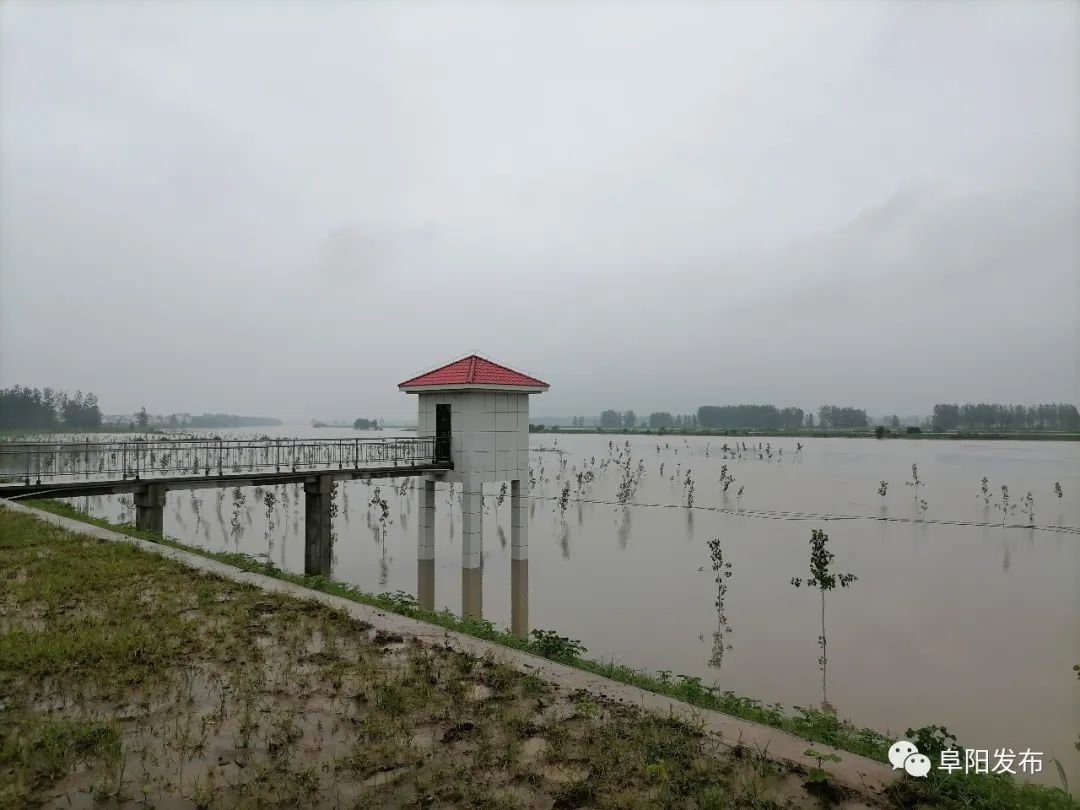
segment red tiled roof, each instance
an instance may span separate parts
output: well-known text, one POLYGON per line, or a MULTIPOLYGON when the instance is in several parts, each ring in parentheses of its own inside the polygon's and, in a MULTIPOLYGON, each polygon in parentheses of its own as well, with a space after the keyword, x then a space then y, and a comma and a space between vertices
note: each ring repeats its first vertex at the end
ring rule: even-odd
POLYGON ((465 386, 471 385, 529 387, 549 387, 547 383, 474 354, 400 383, 399 388, 458 385, 465 386))

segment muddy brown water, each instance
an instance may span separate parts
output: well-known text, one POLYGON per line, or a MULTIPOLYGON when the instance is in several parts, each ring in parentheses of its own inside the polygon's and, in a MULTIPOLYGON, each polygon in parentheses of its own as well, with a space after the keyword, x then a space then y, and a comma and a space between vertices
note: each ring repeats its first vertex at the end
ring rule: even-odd
MULTIPOLYGON (((1080 443, 841 439, 771 439, 772 460, 746 438, 579 435, 532 435, 531 466, 547 480, 534 486, 530 505, 529 621, 532 628, 552 629, 581 641, 590 656, 693 677, 766 703, 821 707, 824 696, 843 718, 901 736, 908 727, 943 724, 968 748, 1026 750, 1043 753, 1043 772, 1024 778, 1060 785, 1053 757, 1062 763, 1074 793, 1080 781, 1080 682, 1072 668, 1080 656, 1080 443), (856 582, 826 594, 827 696, 822 694, 820 593, 791 586, 792 577, 809 577, 809 537, 815 527, 827 531, 835 572, 857 574, 856 582), (721 640, 707 540, 718 537, 731 572, 723 605, 727 624, 721 640), (646 470, 628 508, 616 503, 622 473, 613 462, 600 474, 599 463, 612 456, 609 444, 646 470), (979 489, 985 475, 995 504, 1005 483, 1014 504, 1032 492, 1036 529, 1011 526, 1029 523, 1021 505, 1002 522, 1001 510, 985 504, 979 489), (574 475, 595 457, 598 476, 578 502, 574 475), (572 485, 570 505, 561 513, 557 498, 568 476, 572 485), (754 449, 734 458, 720 449, 737 441, 754 449), (694 484, 694 510, 685 509, 687 470, 694 484), (719 481, 723 464, 734 479, 725 498, 719 481), (910 482, 913 463, 918 465, 920 507, 910 482), (884 500, 877 492, 881 479, 890 484, 884 500)), ((368 591, 417 591, 416 491, 385 482, 345 484, 340 491, 334 576, 368 591), (390 523, 383 528, 369 504, 376 485, 390 505, 390 523)), ((240 538, 231 538, 232 490, 219 503, 216 490, 199 490, 201 519, 197 521, 190 491, 169 492, 165 518, 166 534, 213 549, 268 554, 266 510, 247 488, 240 538)), ((502 628, 510 625, 509 497, 496 508, 497 485, 487 485, 482 588, 484 617, 502 628)), ((440 484, 436 499, 435 606, 461 612, 460 506, 440 484)), ((279 487, 270 559, 287 570, 302 571, 303 492, 289 486, 287 510, 279 487)), ((286 427, 238 432, 234 435, 354 437, 354 431, 286 427)), ((114 520, 122 508, 114 498, 74 500, 74 504, 114 520)))

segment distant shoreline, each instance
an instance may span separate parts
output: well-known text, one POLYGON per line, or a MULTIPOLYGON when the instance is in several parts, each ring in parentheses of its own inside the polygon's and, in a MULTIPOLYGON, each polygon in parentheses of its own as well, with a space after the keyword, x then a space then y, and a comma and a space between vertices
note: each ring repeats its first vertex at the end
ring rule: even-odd
MULTIPOLYGON (((703 429, 599 428, 551 427, 544 425, 542 430, 529 429, 531 433, 569 435, 582 434, 676 436, 744 437, 773 438, 853 438, 878 439, 874 428, 840 429, 771 430, 765 429, 703 429)), ((952 432, 937 432, 923 431, 911 433, 887 428, 881 439, 948 440, 1002 440, 1025 441, 1080 441, 1080 433, 1067 433, 1043 431, 1017 432, 958 431, 952 432)))
MULTIPOLYGON (((691 429, 610 428, 551 427, 544 425, 542 430, 529 429, 531 434, 575 435, 652 436, 755 438, 829 438, 878 439, 874 429, 792 430, 732 429, 725 430, 691 429)), ((1019 432, 986 432, 974 431, 938 432, 922 431, 914 434, 888 428, 880 439, 1022 441, 1080 441, 1080 433, 1066 433, 1043 431, 1019 432)), ((26 436, 78 434, 153 434, 167 436, 178 432, 176 428, 145 428, 122 426, 104 426, 98 429, 6 430, 0 431, 0 439, 15 439, 26 436)), ((418 432, 414 427, 387 427, 386 429, 404 432, 418 432)), ((187 428, 194 431, 227 430, 238 428, 187 428)), ((332 426, 337 430, 345 427, 332 426)))

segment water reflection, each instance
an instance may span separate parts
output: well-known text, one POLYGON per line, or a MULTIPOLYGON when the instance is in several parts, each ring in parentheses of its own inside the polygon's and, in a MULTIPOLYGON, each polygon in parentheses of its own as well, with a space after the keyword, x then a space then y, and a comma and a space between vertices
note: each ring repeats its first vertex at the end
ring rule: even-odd
POLYGON ((619 522, 617 537, 620 550, 626 550, 631 528, 630 508, 625 506, 622 509, 622 518, 620 524, 619 522))

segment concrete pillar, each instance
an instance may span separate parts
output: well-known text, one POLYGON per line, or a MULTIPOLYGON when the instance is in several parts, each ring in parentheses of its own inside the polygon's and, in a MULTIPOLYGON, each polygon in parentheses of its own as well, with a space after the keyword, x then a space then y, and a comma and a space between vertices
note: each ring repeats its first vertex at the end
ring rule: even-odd
POLYGON ((423 478, 418 489, 418 572, 417 597, 420 608, 431 610, 435 610, 435 589, 434 580, 435 558, 435 479, 423 478))
POLYGON ((529 631, 528 604, 528 511, 526 507, 527 497, 523 497, 523 485, 520 479, 511 480, 511 632, 520 638, 527 638, 529 631))
POLYGON ((419 559, 418 564, 418 574, 417 597, 419 607, 426 610, 435 610, 435 584, 434 579, 435 563, 434 559, 419 559))
POLYGON ((482 567, 470 568, 462 567, 462 617, 483 619, 482 601, 482 585, 483 571, 482 567))
POLYGON ((334 478, 330 475, 320 475, 313 481, 307 481, 304 486, 305 496, 305 574, 329 577, 331 573, 331 498, 334 478))
POLYGON ((418 560, 433 560, 435 556, 435 483, 434 479, 423 478, 418 489, 418 560))
POLYGON ((163 517, 166 498, 166 490, 164 486, 159 484, 149 484, 134 493, 134 502, 136 509, 136 528, 140 530, 163 534, 163 517))
POLYGON ((483 495, 482 490, 483 485, 481 476, 471 476, 462 482, 461 510, 462 514, 462 569, 479 569, 482 565, 482 522, 483 514, 482 499, 483 495))
POLYGON ((529 633, 528 594, 528 567, 529 563, 527 559, 511 559, 511 633, 521 639, 527 638, 529 633))
POLYGON ((523 488, 521 479, 511 480, 511 560, 528 560, 528 511, 525 506, 528 498, 523 495, 523 488))

